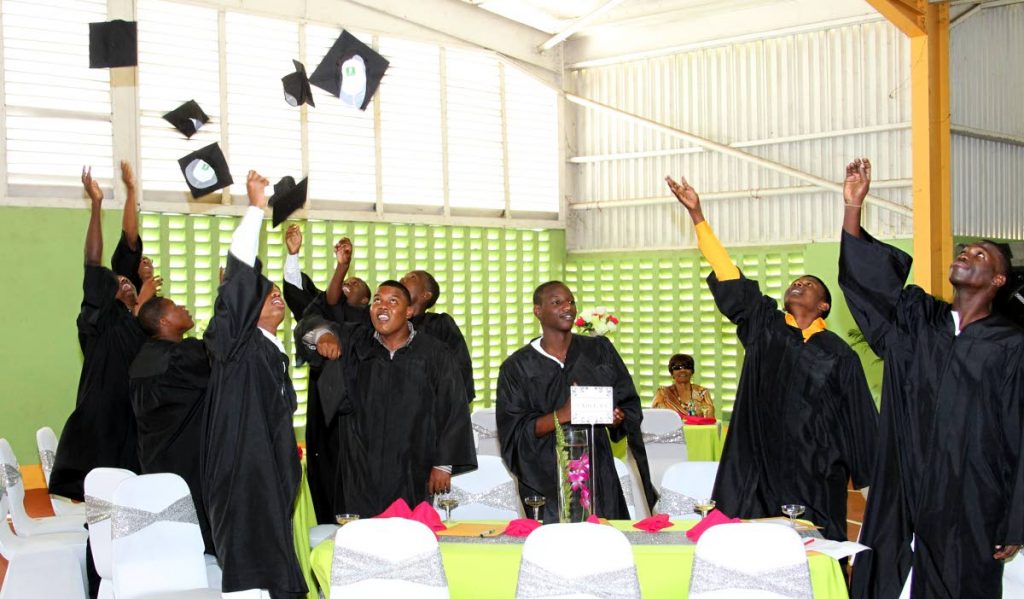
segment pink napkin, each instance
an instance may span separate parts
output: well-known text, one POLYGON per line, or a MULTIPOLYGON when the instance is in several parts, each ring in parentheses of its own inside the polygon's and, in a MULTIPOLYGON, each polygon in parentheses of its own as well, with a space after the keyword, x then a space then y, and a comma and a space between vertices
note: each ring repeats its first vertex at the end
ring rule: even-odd
POLYGON ((687 531, 686 536, 692 541, 696 543, 705 530, 715 525, 727 523, 738 523, 742 521, 738 518, 730 518, 716 509, 710 512, 696 525, 687 531))
POLYGON ((447 526, 442 522, 438 513, 431 505, 424 501, 413 509, 409 518, 422 523, 435 532, 447 529, 447 526))
POLYGON ((515 519, 510 521, 503 533, 504 535, 516 537, 526 537, 534 530, 540 527, 541 523, 532 519, 515 519))
POLYGON ((682 418, 685 424, 694 425, 709 425, 714 424, 717 422, 715 418, 711 417, 700 417, 696 416, 682 415, 682 418))
POLYGON ((670 522, 668 514, 656 514, 635 523, 632 527, 648 532, 653 533, 665 528, 670 527, 674 524, 670 522))
POLYGON ((406 502, 401 498, 394 501, 385 511, 375 517, 380 518, 397 517, 409 519, 412 518, 413 512, 406 502))

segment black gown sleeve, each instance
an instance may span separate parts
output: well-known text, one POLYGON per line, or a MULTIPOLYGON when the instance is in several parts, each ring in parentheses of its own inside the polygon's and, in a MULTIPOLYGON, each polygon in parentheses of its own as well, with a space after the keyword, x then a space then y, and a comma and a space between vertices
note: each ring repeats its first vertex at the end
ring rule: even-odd
POLYGON ((1006 531, 1003 539, 996 540, 1002 544, 1024 545, 1024 351, 1018 351, 1016 356, 1009 360, 1009 368, 999 396, 1004 398, 1003 436, 1008 458, 1008 477, 1010 493, 1008 497, 1008 512, 1006 518, 1006 531))
POLYGON ((437 316, 444 324, 445 333, 442 340, 451 348, 455 366, 461 375, 466 396, 470 403, 475 397, 475 388, 472 361, 468 346, 460 329, 452 317, 446 313, 442 313, 437 316))
POLYGON ((842 394, 837 412, 840 428, 839 433, 844 445, 843 451, 850 473, 854 488, 859 489, 870 485, 878 440, 877 434, 879 417, 859 357, 851 350, 842 357, 838 366, 839 388, 842 394))
POLYGON ((98 336, 103 330, 105 316, 111 310, 116 308, 118 283, 116 276, 112 271, 102 266, 85 264, 83 283, 83 298, 77 323, 80 346, 84 354, 90 340, 98 336))
POLYGON ((303 286, 299 288, 285 280, 282 287, 282 294, 288 307, 292 314, 295 321, 301 319, 309 306, 322 292, 304 272, 301 275, 303 286))
POLYGON ((433 412, 435 429, 437 433, 433 465, 451 465, 453 475, 477 469, 476 451, 474 445, 471 419, 465 398, 466 394, 461 375, 455 371, 451 354, 441 351, 437 357, 438 361, 433 375, 436 401, 433 412))
POLYGON ((236 358, 244 347, 258 321, 264 302, 272 287, 272 283, 260 273, 261 264, 258 258, 254 267, 243 262, 229 252, 223 282, 219 287, 214 309, 214 314, 204 335, 207 348, 215 360, 230 361, 236 358))
POLYGON ((766 330, 768 321, 779 310, 775 300, 761 293, 757 281, 749 279, 741 274, 740 278, 723 281, 719 281, 716 275, 712 272, 707 279, 708 284, 719 311, 737 326, 737 336, 745 347, 751 344, 766 330))
POLYGON ((119 241, 111 257, 111 267, 114 273, 129 278, 135 286, 137 291, 141 289, 142 281, 138 272, 143 254, 143 242, 140 234, 136 244, 136 249, 132 250, 127 241, 125 232, 122 231, 119 241))
POLYGON ((558 409, 569 397, 564 397, 550 405, 550 410, 543 410, 538 406, 546 403, 543 398, 536 398, 539 403, 531 402, 531 395, 544 391, 532 387, 527 365, 521 355, 514 354, 501 366, 497 386, 496 415, 502 458, 522 485, 547 496, 554 496, 555 470, 554 435, 537 438, 535 432, 537 419, 543 417, 551 418, 551 412, 558 409))

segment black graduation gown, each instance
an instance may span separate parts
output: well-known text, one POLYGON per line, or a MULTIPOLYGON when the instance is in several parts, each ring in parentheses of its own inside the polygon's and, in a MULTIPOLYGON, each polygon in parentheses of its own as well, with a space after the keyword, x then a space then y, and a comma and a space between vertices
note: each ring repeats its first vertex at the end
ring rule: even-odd
MULTIPOLYGON (((303 345, 297 332, 297 346, 303 346, 310 360, 324 362, 318 389, 327 421, 335 419, 340 431, 340 449, 337 461, 336 509, 366 517, 377 515, 400 497, 413 506, 428 498, 427 484, 431 468, 440 465, 452 465, 452 475, 474 470, 477 465, 470 417, 461 378, 455 368, 449 350, 439 341, 427 335, 417 333, 408 345, 397 350, 392 357, 384 346, 374 338, 374 329, 368 325, 331 326, 340 339, 343 355, 337 360, 323 361, 312 348, 303 345)), ((324 321, 305 321, 300 333, 322 326, 324 321)))
POLYGON ((852 577, 852 597, 885 599, 899 596, 909 567, 913 565, 912 598, 993 598, 1001 596, 1002 563, 992 558, 995 545, 1024 544, 1024 462, 1021 458, 1024 421, 1024 333, 997 313, 969 325, 955 336, 950 305, 931 296, 915 285, 904 288, 912 259, 902 251, 879 242, 863 231, 861 239, 842 234, 839 281, 851 310, 872 349, 884 360, 879 449, 860 541, 874 549, 857 555, 852 577), (916 536, 915 551, 910 552, 911 535, 916 536))
POLYGON ((839 336, 827 330, 816 333, 805 343, 800 329, 788 325, 775 300, 760 293, 757 282, 744 277, 720 282, 712 272, 707 280, 720 312, 737 325, 737 334, 746 351, 735 402, 713 492, 719 510, 730 516, 744 518, 781 516, 780 505, 793 503, 807 506, 804 517, 824 527, 823 536, 829 539, 846 540, 847 487, 851 477, 856 488, 869 485, 877 435, 877 412, 858 356, 839 336))
POLYGON ((144 344, 129 369, 131 400, 138 428, 138 451, 142 474, 166 472, 178 474, 188 483, 196 508, 200 527, 208 554, 215 554, 209 523, 202 498, 199 462, 202 433, 202 418, 205 395, 210 374, 210 366, 205 344, 198 339, 185 339, 179 343, 163 340, 151 339, 144 344))
MULTIPOLYGON (((543 509, 543 521, 549 523, 558 521, 558 489, 554 433, 538 439, 535 434, 535 421, 541 417, 548 417, 570 398, 570 386, 612 386, 614 406, 625 412, 625 420, 618 428, 596 427, 592 471, 592 488, 596 490, 597 497, 595 514, 610 519, 629 519, 628 510, 615 468, 609 437, 618 442, 631 431, 640 429, 643 416, 639 398, 628 370, 610 341, 603 336, 589 337, 574 334, 568 350, 564 368, 528 344, 515 352, 504 361, 500 369, 497 390, 496 417, 503 460, 518 480, 520 496, 541 495, 546 499, 543 509)), ((646 466, 646 451, 641 455, 634 454, 635 459, 646 466)))
POLYGON ((127 307, 116 298, 118 284, 115 274, 103 266, 86 265, 83 285, 84 295, 77 323, 79 342, 84 357, 75 408, 63 427, 49 484, 51 493, 80 501, 84 500, 83 479, 94 467, 116 467, 138 472, 136 423, 129 399, 128 367, 146 338, 127 307))
POLYGON ((301 273, 302 287, 297 287, 286 280, 282 286, 282 293, 286 303, 296 322, 301 319, 306 309, 318 295, 322 293, 308 275, 301 273))
POLYGON ((462 377, 468 402, 475 398, 475 389, 472 360, 464 337, 454 319, 446 313, 427 313, 415 316, 411 320, 416 330, 428 334, 441 341, 451 349, 455 365, 462 377))
POLYGON ((141 291, 142 281, 138 271, 143 255, 143 243, 140 235, 137 241, 135 250, 132 250, 127 243, 125 232, 123 231, 111 257, 111 269, 115 274, 127 277, 135 286, 137 292, 141 291))
POLYGON ((201 486, 219 562, 223 571, 222 591, 228 592, 256 588, 268 589, 273 599, 304 596, 308 590, 296 556, 291 519, 301 479, 301 468, 292 421, 297 401, 288 372, 288 357, 256 327, 263 303, 273 284, 255 269, 229 254, 223 283, 219 286, 214 315, 203 337, 211 357, 211 372, 206 400, 201 451, 201 486))

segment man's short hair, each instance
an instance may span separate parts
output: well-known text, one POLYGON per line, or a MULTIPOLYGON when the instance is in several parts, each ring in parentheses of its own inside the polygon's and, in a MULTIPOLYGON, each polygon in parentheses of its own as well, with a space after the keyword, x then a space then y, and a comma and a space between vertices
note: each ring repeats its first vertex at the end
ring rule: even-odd
POLYGON ((416 271, 416 273, 426 280, 427 291, 431 293, 431 297, 429 301, 425 306, 425 309, 429 309, 434 306, 439 298, 440 292, 439 286, 436 280, 429 272, 421 270, 416 271))
POLYGON ((826 319, 830 313, 832 304, 832 297, 828 286, 817 276, 809 274, 803 274, 802 277, 810 278, 817 282, 822 287, 824 294, 824 300, 830 307, 824 311, 821 316, 822 319, 826 319))
POLYGON ((1009 244, 995 241, 988 239, 983 239, 978 242, 980 243, 988 245, 995 249, 1002 258, 1002 266, 997 268, 996 274, 1000 274, 1004 276, 1009 276, 1012 265, 1012 251, 1009 244))
POLYGON ((668 370, 670 374, 675 370, 677 366, 693 371, 695 370, 695 363, 693 357, 687 354, 676 354, 671 357, 668 363, 668 370))
POLYGON ((378 285, 378 290, 383 287, 389 287, 394 288, 399 290, 405 298, 410 305, 412 302, 410 293, 406 287, 401 282, 394 280, 386 280, 378 285))
POLYGON ((154 337, 159 330, 160 324, 160 320, 163 316, 165 307, 170 301, 169 299, 160 297, 152 297, 143 304, 140 308, 136 318, 138 323, 145 334, 149 337, 154 337))
POLYGON ((542 304, 544 293, 550 288, 554 286, 559 286, 568 287, 562 282, 557 280, 553 280, 540 284, 535 290, 533 294, 533 305, 538 306, 542 304))

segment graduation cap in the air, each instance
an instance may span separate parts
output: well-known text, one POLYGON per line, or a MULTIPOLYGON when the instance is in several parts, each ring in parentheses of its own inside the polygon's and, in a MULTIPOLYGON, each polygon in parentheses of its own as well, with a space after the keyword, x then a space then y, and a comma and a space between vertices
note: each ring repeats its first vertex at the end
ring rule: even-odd
POLYGON ((231 185, 233 181, 225 157, 216 142, 187 155, 177 161, 194 198, 202 196, 231 185))
POLYGON ((189 138, 197 132, 203 125, 209 121, 209 118, 197 103, 193 100, 190 100, 175 109, 163 115, 163 118, 171 124, 184 135, 189 138))
POLYGON ((290 106, 300 106, 306 103, 315 107, 315 103, 312 96, 309 79, 304 66, 301 62, 293 59, 292 61, 296 71, 285 76, 281 79, 283 87, 285 100, 290 106))
POLYGON ((286 176, 274 185, 274 193, 267 203, 272 209, 272 219, 273 227, 277 227, 305 204, 307 195, 307 188, 308 176, 297 184, 292 176, 286 176))
POLYGON ((105 68, 131 66, 136 66, 138 62, 137 53, 137 23, 121 20, 114 21, 89 23, 89 68, 105 68))
POLYGON ((365 110, 379 85, 389 64, 386 59, 347 31, 343 31, 319 64, 310 78, 311 83, 340 98, 344 104, 365 110))

